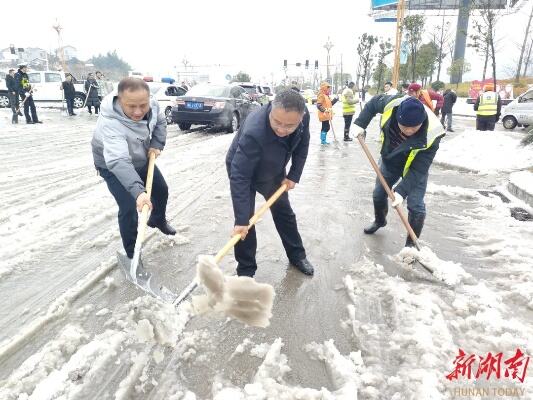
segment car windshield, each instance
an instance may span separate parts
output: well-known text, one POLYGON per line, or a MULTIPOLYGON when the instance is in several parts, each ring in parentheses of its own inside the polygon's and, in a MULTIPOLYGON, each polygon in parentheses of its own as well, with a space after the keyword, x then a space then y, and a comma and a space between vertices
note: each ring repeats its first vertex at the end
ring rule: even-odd
POLYGON ((264 93, 267 95, 270 95, 271 94, 271 90, 270 87, 266 86, 263 86, 264 93))
POLYGON ((230 87, 226 86, 218 85, 197 85, 192 88, 185 94, 188 96, 192 96, 213 97, 229 97, 230 87))
POLYGON ((152 95, 156 94, 158 92, 161 87, 162 86, 156 85, 149 85, 150 93, 152 95))

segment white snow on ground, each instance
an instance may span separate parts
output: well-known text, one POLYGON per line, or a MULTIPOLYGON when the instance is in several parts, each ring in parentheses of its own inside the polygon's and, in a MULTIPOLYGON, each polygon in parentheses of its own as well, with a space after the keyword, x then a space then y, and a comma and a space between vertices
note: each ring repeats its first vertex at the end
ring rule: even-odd
POLYGON ((484 132, 473 130, 467 130, 451 138, 444 138, 441 142, 440 147, 435 158, 435 162, 446 165, 481 173, 492 174, 503 171, 509 171, 533 167, 533 153, 530 147, 524 147, 520 145, 521 135, 510 132, 484 132))
POLYGON ((160 362, 164 356, 160 349, 177 346, 183 330, 191 315, 190 303, 186 303, 176 311, 174 306, 162 303, 148 296, 143 296, 121 306, 108 318, 104 325, 107 329, 102 333, 92 337, 78 327, 69 325, 65 326, 56 339, 49 342, 40 351, 29 358, 11 374, 0 389, 0 398, 4 400, 27 399, 94 398, 94 382, 105 379, 105 371, 110 371, 110 379, 117 372, 116 359, 122 360, 129 372, 119 386, 115 395, 117 399, 127 399, 131 390, 142 391, 145 384, 154 384, 142 379, 146 374, 145 368, 151 358, 151 350, 156 348, 153 354, 154 362, 160 362), (142 352, 138 353, 130 348, 136 343, 144 344, 142 352))
POLYGON ((340 354, 332 340, 327 341, 322 344, 312 343, 306 346, 306 350, 314 358, 324 361, 328 372, 337 389, 333 393, 323 387, 319 390, 308 388, 294 387, 287 384, 284 377, 291 370, 287 358, 282 352, 283 342, 279 337, 270 345, 264 343, 257 348, 252 349, 251 354, 264 359, 258 369, 252 382, 246 385, 241 389, 225 382, 220 381, 213 384, 214 400, 236 400, 279 399, 322 400, 357 400, 357 386, 364 368, 359 352, 350 353, 347 357, 340 354))
MULTIPOLYGON (((526 192, 533 197, 533 172, 529 171, 520 171, 516 172, 510 174, 510 178, 509 179, 511 183, 526 192)), ((533 147, 531 145, 528 150, 533 153, 533 147)))

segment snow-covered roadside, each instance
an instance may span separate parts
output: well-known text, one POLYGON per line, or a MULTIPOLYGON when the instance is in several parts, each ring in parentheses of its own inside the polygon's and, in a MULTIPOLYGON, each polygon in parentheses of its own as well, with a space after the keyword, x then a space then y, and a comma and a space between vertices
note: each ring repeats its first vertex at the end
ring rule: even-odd
POLYGON ((518 133, 508 132, 483 132, 475 130, 467 130, 457 135, 450 137, 445 137, 441 142, 440 147, 435 158, 435 163, 478 173, 489 174, 494 174, 500 172, 508 172, 533 167, 533 152, 530 147, 524 147, 520 145, 520 140, 522 136, 518 133))
MULTIPOLYGON (((519 198, 533 208, 533 171, 518 171, 520 172, 515 172, 510 175, 509 180, 508 188, 511 193, 519 198)), ((533 152, 533 147, 529 150, 533 152)))

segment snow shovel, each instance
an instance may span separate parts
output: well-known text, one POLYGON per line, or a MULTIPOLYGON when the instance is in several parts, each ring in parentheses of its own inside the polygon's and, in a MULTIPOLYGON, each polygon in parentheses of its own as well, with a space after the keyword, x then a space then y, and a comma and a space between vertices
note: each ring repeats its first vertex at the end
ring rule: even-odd
MULTIPOLYGON (((126 279, 134 284, 141 289, 159 299, 170 302, 176 297, 171 291, 162 285, 155 281, 152 275, 149 271, 145 270, 141 260, 141 252, 146 230, 149 209, 148 205, 144 205, 141 211, 138 226, 138 232, 134 249, 133 259, 131 260, 121 253, 117 253, 118 263, 125 275, 126 279)), ((153 175, 155 163, 155 153, 150 153, 149 157, 146 184, 146 191, 149 197, 151 197, 153 179, 153 175)))
MULTIPOLYGON (((392 201, 396 200, 395 199, 394 194, 388 185, 367 146, 362 135, 358 135, 357 138, 370 162, 378 177, 383 187, 392 201)), ((414 244, 416 249, 420 251, 418 239, 401 208, 401 204, 393 208, 395 208, 401 220, 414 244)), ((420 260, 416 259, 416 263, 417 262, 427 271, 432 274, 434 273, 433 269, 421 262, 420 260)))
MULTIPOLYGON (((20 110, 24 105, 26 101, 30 96, 30 95, 26 96, 25 96, 24 100, 20 103, 16 111, 17 115, 20 111, 20 110)), ((17 95, 18 97, 18 92, 17 95)))
POLYGON ((338 147, 338 143, 334 128, 333 123, 333 109, 331 109, 330 114, 331 116, 329 122, 330 120, 330 126, 334 137, 334 141, 337 147, 338 147))
POLYGON ((89 87, 86 95, 85 98, 82 108, 86 108, 85 107, 87 103, 88 98, 91 90, 94 86, 91 83, 89 87))
MULTIPOLYGON (((283 184, 250 219, 248 227, 250 229, 254 226, 261 217, 272 205, 287 189, 287 185, 283 184)), ((217 265, 227 253, 231 249, 241 240, 241 236, 237 234, 232 237, 220 251, 215 255, 214 260, 217 265)), ((199 285, 197 276, 182 292, 174 301, 174 305, 177 306, 199 285)), ((198 263, 202 263, 201 259, 198 263)))

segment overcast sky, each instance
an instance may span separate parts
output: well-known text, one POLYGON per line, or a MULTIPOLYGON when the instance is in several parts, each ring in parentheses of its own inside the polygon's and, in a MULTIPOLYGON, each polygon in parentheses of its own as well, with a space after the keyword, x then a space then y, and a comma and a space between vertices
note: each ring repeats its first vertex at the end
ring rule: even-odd
MULTIPOLYGON (((269 0, 261 2, 251 0, 223 1, 206 0, 186 1, 155 0, 138 2, 134 1, 126 2, 94 0, 89 2, 26 0, 14 6, 15 15, 25 8, 24 17, 2 18, 2 33, 0 37, 0 48, 8 47, 11 42, 17 47, 40 47, 50 50, 57 47, 57 36, 52 27, 57 17, 63 28, 63 44, 77 47, 79 58, 86 59, 93 55, 115 49, 134 69, 157 75, 171 73, 175 68, 182 70, 184 56, 193 65, 223 64, 222 70, 233 73, 237 70, 247 71, 257 81, 279 79, 282 75, 283 60, 287 59, 290 65, 310 59, 311 66, 317 58, 321 67, 325 65, 326 51, 323 47, 329 36, 334 46, 331 52, 332 63, 339 63, 342 55, 344 70, 355 75, 357 37, 366 32, 380 36, 394 38, 395 23, 375 23, 370 15, 370 0, 332 1, 269 0)), ((499 74, 509 75, 509 66, 516 64, 527 21, 533 0, 520 0, 521 8, 516 12, 501 19, 498 26, 499 52, 499 74)), ((481 75, 482 60, 468 48, 467 57, 474 71, 465 77, 474 79, 481 75)), ((426 31, 443 19, 429 16, 426 31)), ((454 32, 457 18, 455 13, 450 19, 454 32)), ((450 64, 447 59, 444 69, 450 64)))

